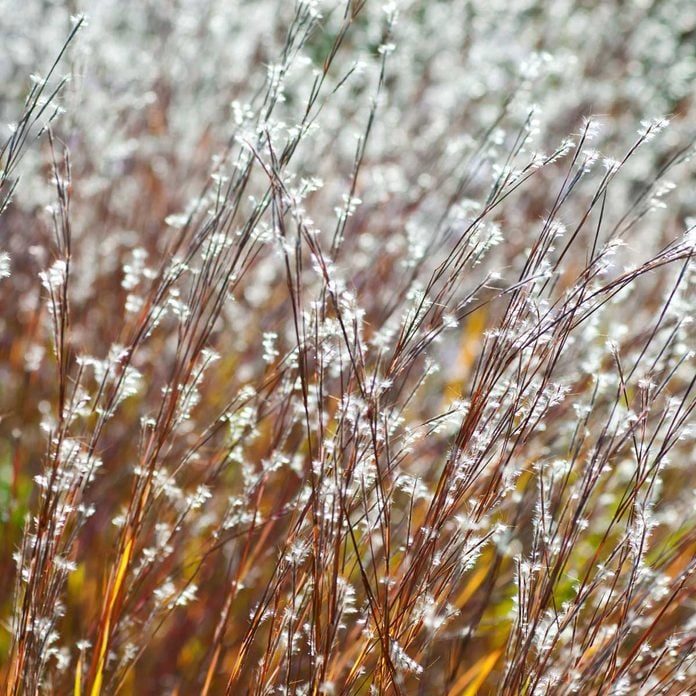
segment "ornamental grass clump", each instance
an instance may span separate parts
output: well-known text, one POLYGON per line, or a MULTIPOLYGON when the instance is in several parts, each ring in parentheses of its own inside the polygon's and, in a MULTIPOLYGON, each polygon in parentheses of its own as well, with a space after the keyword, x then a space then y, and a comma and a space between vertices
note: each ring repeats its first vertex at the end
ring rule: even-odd
POLYGON ((0 676, 6 694, 215 694, 673 695, 696 693, 696 439, 694 105, 696 11, 686 0, 645 3, 354 1, 40 2, 7 0, 3 8, 0 120, 11 123, 0 142, 0 676))

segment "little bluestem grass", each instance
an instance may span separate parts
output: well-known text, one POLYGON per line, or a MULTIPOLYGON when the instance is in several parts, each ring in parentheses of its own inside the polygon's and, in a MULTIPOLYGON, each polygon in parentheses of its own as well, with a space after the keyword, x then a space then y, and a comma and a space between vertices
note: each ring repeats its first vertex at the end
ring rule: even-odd
POLYGON ((693 56, 689 52, 696 19, 691 3, 397 2, 92 2, 51 4, 7 1, 0 33, 8 58, 0 83, 0 118, 12 122, 0 151, 0 563, 0 676, 7 694, 417 694, 430 695, 690 694, 696 690, 696 521, 693 484, 696 387, 694 352, 693 56))

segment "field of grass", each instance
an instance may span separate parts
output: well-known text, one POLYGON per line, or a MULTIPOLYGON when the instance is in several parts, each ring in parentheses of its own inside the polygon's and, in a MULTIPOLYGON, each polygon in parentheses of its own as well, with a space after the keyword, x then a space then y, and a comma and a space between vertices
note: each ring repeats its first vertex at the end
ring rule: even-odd
POLYGON ((153 695, 676 696, 696 693, 696 182, 693 156, 696 131, 696 7, 691 1, 372 0, 0 0, 0 684, 7 695, 153 695))

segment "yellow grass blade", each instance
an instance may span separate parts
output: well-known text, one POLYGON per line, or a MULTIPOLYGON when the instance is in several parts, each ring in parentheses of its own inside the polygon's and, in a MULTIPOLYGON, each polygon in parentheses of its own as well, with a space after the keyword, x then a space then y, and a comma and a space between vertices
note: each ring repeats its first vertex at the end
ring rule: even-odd
POLYGON ((470 579, 464 587, 455 602, 455 606, 461 609, 473 595, 483 582, 487 575, 489 569, 487 565, 481 565, 472 575, 470 579))
POLYGON ((76 665, 75 675, 74 690, 74 696, 81 696, 82 690, 81 691, 82 671, 83 653, 81 652, 76 665))
POLYGON ((110 627, 113 609, 125 576, 130 559, 133 543, 132 536, 127 542, 122 556, 119 565, 115 580, 107 602, 101 637, 100 644, 96 675, 91 689, 90 696, 99 696, 101 689, 103 677, 103 671, 106 657, 110 627))
POLYGON ((476 696, 478 690, 490 673, 497 662, 503 650, 497 650, 485 657, 479 671, 474 680, 469 686, 464 693, 463 696, 476 696))
POLYGON ((498 649, 483 657, 479 660, 463 674, 457 680, 448 692, 448 696, 476 696, 478 690, 492 670, 503 651, 498 649))

